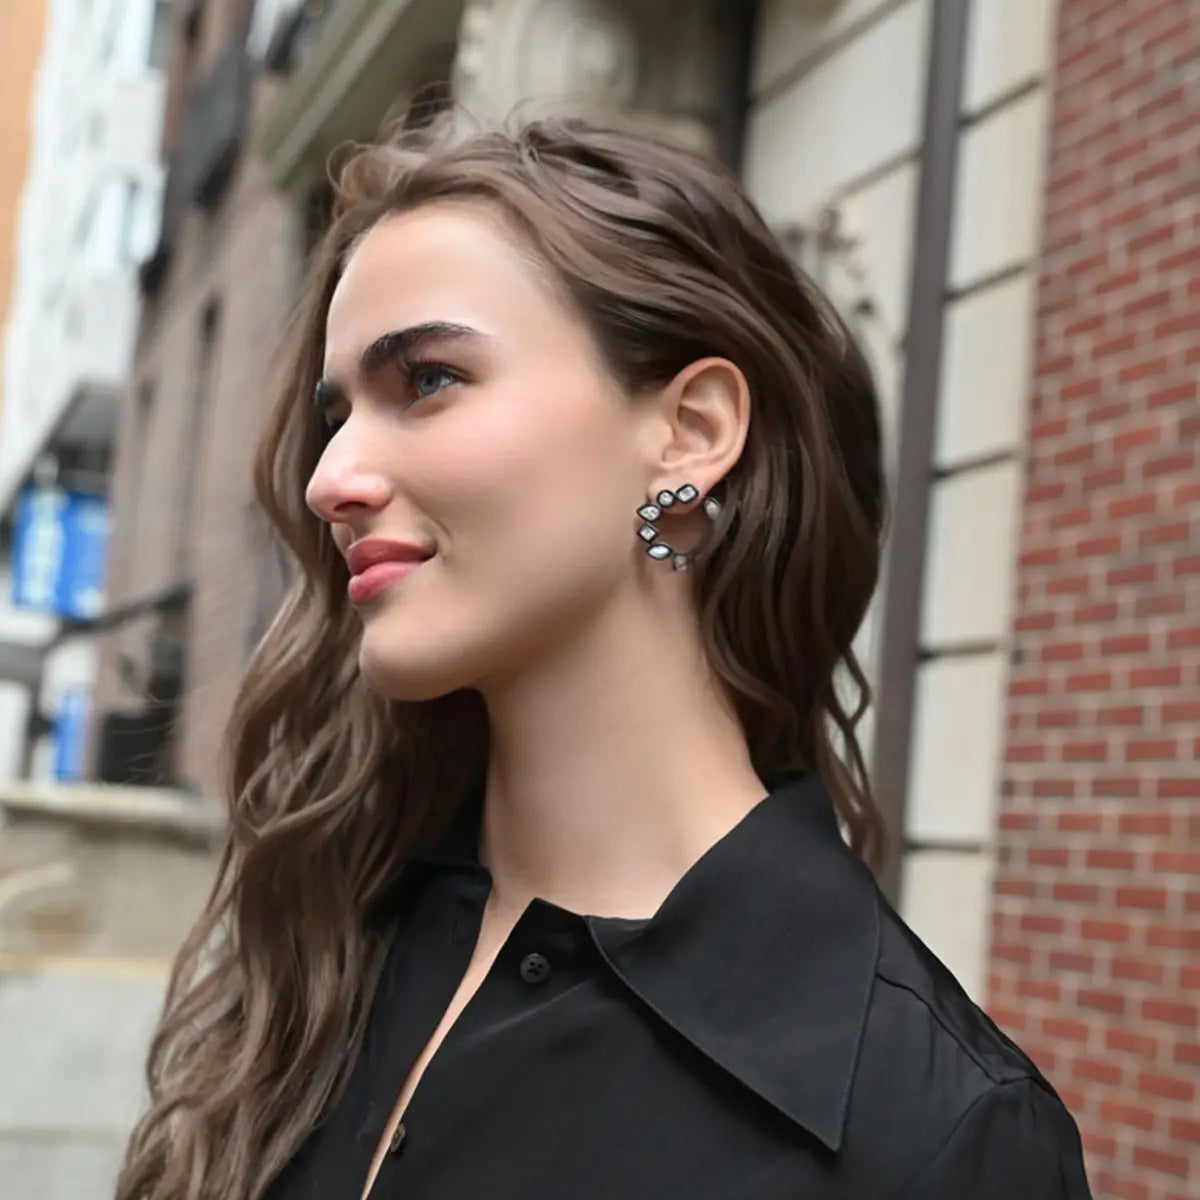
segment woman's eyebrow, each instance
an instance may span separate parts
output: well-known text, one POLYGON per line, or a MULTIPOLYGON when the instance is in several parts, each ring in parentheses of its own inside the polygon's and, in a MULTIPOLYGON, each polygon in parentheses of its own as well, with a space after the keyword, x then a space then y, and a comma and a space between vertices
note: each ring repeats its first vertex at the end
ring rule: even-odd
MULTIPOLYGON (((403 356, 413 353, 419 346, 429 341, 468 340, 485 337, 480 331, 468 326, 451 322, 431 321, 387 332, 374 339, 360 353, 357 370, 361 378, 368 379, 403 356)), ((314 388, 314 401, 319 412, 324 412, 345 397, 345 386, 333 378, 321 378, 314 388)))

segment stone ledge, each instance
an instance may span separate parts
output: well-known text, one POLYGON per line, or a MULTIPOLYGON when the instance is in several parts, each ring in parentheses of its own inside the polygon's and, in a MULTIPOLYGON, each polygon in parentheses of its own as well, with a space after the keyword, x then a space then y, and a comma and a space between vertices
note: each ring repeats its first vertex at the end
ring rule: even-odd
POLYGON ((0 785, 0 812, 27 817, 47 817, 84 825, 131 828, 141 831, 172 835, 188 841, 215 843, 225 829, 225 815, 216 804, 178 790, 91 783, 67 784, 38 781, 10 781, 0 785))

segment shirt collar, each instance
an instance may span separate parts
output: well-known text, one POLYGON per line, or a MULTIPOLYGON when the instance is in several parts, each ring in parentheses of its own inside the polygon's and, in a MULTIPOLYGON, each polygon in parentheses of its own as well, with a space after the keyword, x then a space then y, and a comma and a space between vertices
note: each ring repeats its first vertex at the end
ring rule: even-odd
MULTIPOLYGON (((794 771, 774 778, 770 793, 684 875, 651 919, 587 918, 587 925, 603 958, 627 987, 698 1050, 833 1151, 840 1148, 879 952, 879 917, 876 886, 868 870, 844 842, 827 791, 815 774, 794 771)), ((443 836, 417 858, 426 865, 475 866, 482 796, 474 795, 463 804, 443 836)))

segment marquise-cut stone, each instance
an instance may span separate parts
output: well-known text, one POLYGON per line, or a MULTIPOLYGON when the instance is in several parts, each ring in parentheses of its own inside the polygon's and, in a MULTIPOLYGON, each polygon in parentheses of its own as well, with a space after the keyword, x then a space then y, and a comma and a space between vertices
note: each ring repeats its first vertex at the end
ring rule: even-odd
POLYGON ((681 502, 688 503, 695 499, 699 493, 697 488, 693 485, 689 483, 684 485, 678 489, 676 493, 677 497, 681 502))
POLYGON ((656 504, 648 503, 643 505, 637 510, 637 514, 646 521, 651 522, 657 520, 662 514, 662 509, 656 504))
POLYGON ((709 497, 705 499, 703 506, 704 511, 709 518, 715 518, 721 510, 720 502, 715 497, 709 497))
POLYGON ((671 547, 663 543, 656 543, 647 548, 648 555, 654 559, 659 560, 665 559, 671 555, 672 551, 671 547))
POLYGON ((646 523, 641 526, 638 532, 638 536, 647 542, 653 542, 658 535, 658 529, 650 523, 646 523))
POLYGON ((668 489, 664 489, 658 493, 656 499, 658 504, 663 508, 667 508, 673 505, 676 501, 675 493, 668 489))

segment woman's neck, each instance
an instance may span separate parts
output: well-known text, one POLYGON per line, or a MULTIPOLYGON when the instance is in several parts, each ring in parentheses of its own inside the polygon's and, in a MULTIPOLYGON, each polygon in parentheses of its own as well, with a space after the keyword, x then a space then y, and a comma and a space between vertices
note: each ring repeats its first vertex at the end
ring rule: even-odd
POLYGON ((686 870, 763 798, 766 790, 752 768, 741 727, 720 693, 701 655, 699 633, 685 608, 668 613, 633 602, 613 605, 583 632, 505 685, 485 692, 490 722, 489 765, 480 852, 494 879, 492 906, 515 919, 534 896, 587 915, 649 917, 686 870))

